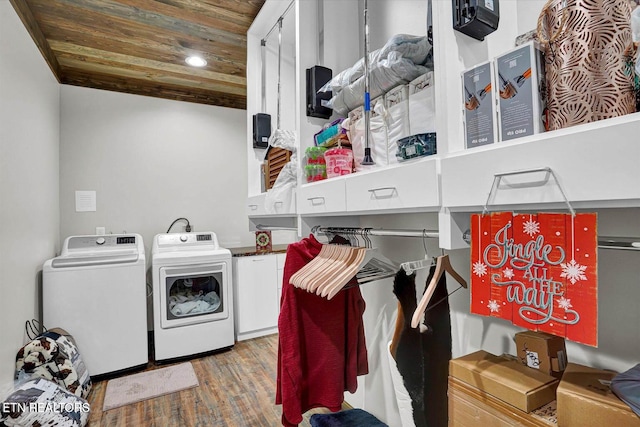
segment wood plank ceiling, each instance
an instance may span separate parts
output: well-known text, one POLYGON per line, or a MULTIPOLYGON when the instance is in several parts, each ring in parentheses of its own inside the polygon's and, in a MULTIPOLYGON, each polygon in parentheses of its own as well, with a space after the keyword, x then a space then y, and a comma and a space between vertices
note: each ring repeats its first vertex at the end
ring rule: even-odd
POLYGON ((246 33, 265 0, 9 0, 15 9, 59 82, 66 84, 241 109, 246 109, 246 33), (207 61, 206 67, 196 68, 185 63, 185 57, 197 54, 207 61))

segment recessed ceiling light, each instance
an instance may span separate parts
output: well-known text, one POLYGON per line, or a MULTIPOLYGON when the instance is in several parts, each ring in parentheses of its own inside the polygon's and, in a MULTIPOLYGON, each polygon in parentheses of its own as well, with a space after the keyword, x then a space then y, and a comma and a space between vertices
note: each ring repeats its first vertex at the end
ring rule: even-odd
POLYGON ((202 67, 206 65, 207 61, 200 57, 196 56, 190 56, 185 59, 186 63, 192 66, 197 67, 202 67))

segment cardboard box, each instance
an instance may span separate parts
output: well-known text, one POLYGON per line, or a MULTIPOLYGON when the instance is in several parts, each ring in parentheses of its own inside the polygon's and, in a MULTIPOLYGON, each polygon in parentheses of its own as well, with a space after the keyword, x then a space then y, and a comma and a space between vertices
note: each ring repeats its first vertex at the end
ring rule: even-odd
POLYGON ((555 415, 555 401, 531 412, 527 413, 504 402, 462 381, 450 376, 448 380, 448 400, 449 426, 456 427, 512 427, 516 426, 539 427, 552 427, 557 426, 555 415))
POLYGON ((466 148, 473 148, 478 146, 490 144, 495 142, 497 133, 495 97, 496 87, 493 78, 493 62, 484 62, 468 70, 463 71, 461 75, 463 90, 462 108, 464 113, 463 117, 464 123, 465 144, 466 148))
POLYGON ((516 333, 515 338, 518 359, 525 365, 560 379, 567 364, 567 359, 565 342, 564 338, 541 332, 527 331, 516 333))
POLYGON ((529 412, 550 402, 555 399, 555 391, 558 385, 558 380, 551 376, 528 368, 515 359, 502 356, 496 356, 482 350, 450 361, 450 375, 491 395, 525 412, 529 412))
POLYGON ((611 426, 640 427, 640 418, 621 400, 613 394, 608 384, 616 374, 615 372, 600 370, 576 364, 569 363, 564 373, 557 390, 557 415, 559 427, 565 427, 578 426, 582 427, 597 426, 611 426))
POLYGON ((500 142, 524 136, 532 135, 544 131, 543 114, 546 96, 540 89, 544 87, 544 56, 537 43, 529 42, 495 58, 494 66, 495 74, 494 80, 497 84, 496 91, 496 96, 499 101, 497 106, 499 137, 500 142))

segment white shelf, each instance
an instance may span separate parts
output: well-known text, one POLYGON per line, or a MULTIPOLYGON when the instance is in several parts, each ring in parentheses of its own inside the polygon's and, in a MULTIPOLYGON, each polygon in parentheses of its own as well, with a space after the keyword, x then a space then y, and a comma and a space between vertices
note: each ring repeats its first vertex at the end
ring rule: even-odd
MULTIPOLYGON (((640 157, 640 145, 637 140, 640 133, 640 112, 629 115, 605 120, 482 147, 453 153, 441 159, 442 206, 453 211, 475 211, 482 208, 487 201, 496 174, 542 167, 549 167, 554 171, 570 202, 575 208, 640 207, 640 176, 638 172, 640 157)), ((503 179, 503 184, 494 194, 489 206, 532 206, 564 204, 564 199, 553 178, 543 185, 533 186, 529 184, 542 178, 541 174, 503 179)))

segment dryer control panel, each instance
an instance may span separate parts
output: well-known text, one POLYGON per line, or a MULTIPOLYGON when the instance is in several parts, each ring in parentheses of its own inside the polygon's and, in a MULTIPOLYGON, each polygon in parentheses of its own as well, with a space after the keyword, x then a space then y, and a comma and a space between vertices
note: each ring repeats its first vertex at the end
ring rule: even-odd
POLYGON ((170 248, 173 250, 179 249, 182 247, 192 247, 194 246, 199 248, 208 247, 214 249, 218 249, 218 242, 215 233, 211 232, 202 232, 198 233, 176 233, 162 234, 157 236, 157 245, 159 249, 166 249, 170 248))
POLYGON ((68 249, 72 250, 77 249, 108 247, 117 247, 121 248, 128 247, 135 247, 137 242, 135 235, 90 235, 86 236, 71 236, 66 243, 68 249))

